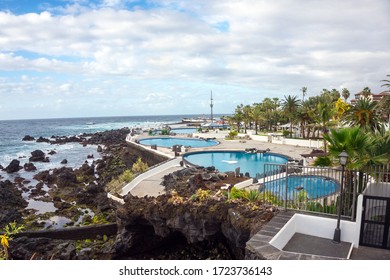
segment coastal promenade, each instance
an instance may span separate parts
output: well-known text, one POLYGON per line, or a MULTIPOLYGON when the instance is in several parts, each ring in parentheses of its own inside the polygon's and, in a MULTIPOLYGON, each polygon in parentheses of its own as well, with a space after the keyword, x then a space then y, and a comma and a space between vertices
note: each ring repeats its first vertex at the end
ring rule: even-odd
MULTIPOLYGON (((267 231, 272 230, 273 234, 277 234, 282 226, 277 218, 274 219, 264 227, 265 236, 262 236, 262 231, 258 232, 252 239, 248 241, 249 247, 251 246, 256 249, 261 249, 261 256, 268 252, 263 248, 268 248, 270 255, 268 259, 275 259, 276 254, 282 259, 345 259, 345 256, 341 256, 334 254, 338 251, 328 244, 329 240, 314 236, 300 235, 296 236, 299 242, 289 242, 290 252, 285 251, 275 252, 267 242, 272 239, 267 231), (314 251, 320 249, 320 253, 314 251)), ((225 140, 226 133, 220 133, 219 131, 214 133, 197 133, 192 136, 199 138, 215 138, 220 142, 218 145, 210 147, 194 148, 187 149, 188 152, 214 150, 242 150, 254 148, 260 150, 265 150, 269 149, 271 153, 276 153, 288 156, 296 160, 303 159, 302 154, 309 154, 315 148, 321 148, 320 142, 314 140, 314 148, 309 141, 296 142, 292 142, 288 145, 289 142, 282 139, 281 143, 273 143, 268 141, 263 137, 256 137, 241 135, 241 138, 237 140, 225 140)), ((151 169, 137 177, 134 181, 126 185, 122 190, 121 195, 131 194, 138 197, 149 196, 157 196, 165 193, 164 188, 161 184, 164 176, 170 173, 183 168, 180 164, 182 160, 182 156, 175 156, 171 149, 165 148, 157 147, 157 151, 131 141, 133 144, 141 146, 147 150, 161 154, 164 154, 171 159, 151 169)), ((356 260, 388 260, 390 257, 389 251, 361 246, 353 249, 349 259, 356 260)), ((290 215, 283 222, 287 222, 291 217, 293 213, 289 213, 290 215)), ((147 135, 140 135, 138 139, 141 139, 147 135)))
MULTIPOLYGON (((132 182, 124 186, 120 194, 124 196, 129 193, 135 196, 141 197, 146 196, 157 196, 165 193, 164 188, 161 184, 164 176, 183 168, 180 164, 182 158, 181 156, 175 157, 174 152, 170 149, 161 147, 157 147, 157 150, 137 143, 134 141, 150 136, 144 135, 139 135, 136 137, 127 136, 126 141, 141 148, 150 152, 157 153, 161 155, 165 155, 169 160, 157 166, 152 168, 136 177, 132 182)), ((258 140, 248 139, 245 135, 241 135, 242 139, 234 140, 226 140, 225 137, 228 133, 217 131, 219 132, 199 133, 194 133, 192 137, 199 138, 215 138, 220 143, 215 146, 196 148, 191 148, 186 151, 190 152, 197 151, 220 150, 243 150, 253 148, 264 150, 268 149, 273 153, 283 154, 297 160, 302 159, 301 154, 311 153, 312 148, 296 145, 290 145, 265 142, 259 139, 258 140)), ((183 137, 182 135, 176 137, 183 137)))
POLYGON ((173 172, 179 170, 184 167, 180 166, 181 157, 177 157, 161 164, 156 167, 152 168, 136 177, 136 178, 125 186, 122 190, 120 194, 125 195, 130 192, 132 195, 140 197, 146 196, 157 196, 165 193, 164 187, 161 183, 164 176, 173 172))

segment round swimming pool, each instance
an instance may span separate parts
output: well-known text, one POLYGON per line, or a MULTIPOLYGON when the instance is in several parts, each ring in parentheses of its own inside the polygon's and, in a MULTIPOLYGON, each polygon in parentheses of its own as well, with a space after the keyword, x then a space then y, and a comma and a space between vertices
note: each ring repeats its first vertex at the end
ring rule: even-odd
POLYGON ((189 153, 183 156, 183 159, 187 161, 191 164, 202 166, 206 167, 213 166, 217 169, 222 172, 233 171, 239 167, 240 169, 240 173, 244 173, 244 174, 248 172, 251 177, 256 177, 256 174, 264 174, 264 163, 284 164, 288 161, 287 157, 281 155, 270 153, 250 153, 242 151, 206 151, 204 152, 197 152, 189 153))
POLYGON ((302 195, 310 199, 315 199, 323 197, 328 196, 338 191, 339 187, 338 183, 334 180, 330 178, 324 176, 306 175, 289 175, 287 181, 287 190, 286 187, 286 178, 282 178, 271 181, 264 183, 262 190, 269 191, 274 195, 277 195, 282 200, 293 200, 302 195))
POLYGON ((214 140, 206 140, 194 138, 182 138, 168 137, 165 137, 161 138, 148 138, 142 139, 138 142, 143 145, 156 145, 160 147, 172 147, 175 145, 181 145, 185 147, 195 147, 193 148, 201 147, 205 147, 214 146, 218 144, 219 144, 219 142, 214 140))

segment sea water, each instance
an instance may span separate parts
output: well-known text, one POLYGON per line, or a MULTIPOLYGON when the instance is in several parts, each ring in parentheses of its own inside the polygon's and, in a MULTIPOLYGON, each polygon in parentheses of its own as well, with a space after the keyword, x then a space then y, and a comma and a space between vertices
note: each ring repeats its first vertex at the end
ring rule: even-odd
MULTIPOLYGON (((25 186, 31 189, 39 182, 33 179, 34 175, 44 170, 48 170, 64 166, 74 168, 79 168, 86 160, 90 165, 95 159, 101 158, 96 145, 90 145, 84 146, 78 143, 55 144, 45 143, 38 143, 35 141, 21 141, 25 135, 30 135, 36 139, 40 137, 49 138, 56 136, 67 136, 80 135, 84 133, 92 133, 125 128, 134 128, 157 129, 166 124, 179 123, 184 116, 142 116, 138 117, 131 116, 127 117, 110 117, 88 118, 46 119, 22 120, 0 120, 0 165, 6 168, 13 159, 19 160, 21 166, 28 162, 32 151, 39 149, 43 151, 49 158, 50 162, 33 162, 38 170, 32 172, 28 172, 22 169, 17 172, 9 174, 0 169, 0 180, 8 180, 15 181, 15 179, 20 177, 29 182, 25 186), (60 163, 64 158, 69 162, 65 165, 60 163), (52 155, 47 154, 51 151, 57 152, 52 155), (92 154, 94 158, 86 158, 92 154)), ((29 197, 29 192, 23 192, 22 196, 28 203, 27 209, 35 209, 37 214, 41 214, 49 212, 55 212, 56 208, 52 202, 47 202, 40 199, 34 199, 29 197)), ((61 227, 70 220, 65 217, 59 216, 54 216, 45 222, 46 226, 57 228, 61 227)), ((48 187, 44 185, 44 190, 48 191, 48 187)))
MULTIPOLYGON (((70 143, 59 145, 53 145, 49 143, 38 143, 34 141, 21 141, 25 135, 29 135, 37 139, 41 136, 45 138, 49 138, 53 136, 66 136, 79 135, 85 133, 92 133, 123 128, 125 127, 132 128, 140 127, 145 128, 158 128, 163 124, 179 122, 184 116, 131 116, 127 117, 110 117, 88 118, 47 119, 27 120, 14 120, 0 121, 0 164, 5 168, 14 159, 18 159, 21 165, 27 163, 32 151, 39 149, 46 153, 53 150, 57 153, 53 155, 49 156, 50 163, 42 163, 38 162, 34 163, 38 170, 45 170, 63 166, 59 163, 64 159, 68 160, 67 166, 75 168, 82 165, 87 159, 87 155, 94 155, 95 160, 99 156, 96 150, 97 146, 89 145, 84 147, 78 143, 70 143)), ((3 171, 0 171, 2 177, 7 178, 27 174, 22 170, 15 174, 10 175, 3 171)))

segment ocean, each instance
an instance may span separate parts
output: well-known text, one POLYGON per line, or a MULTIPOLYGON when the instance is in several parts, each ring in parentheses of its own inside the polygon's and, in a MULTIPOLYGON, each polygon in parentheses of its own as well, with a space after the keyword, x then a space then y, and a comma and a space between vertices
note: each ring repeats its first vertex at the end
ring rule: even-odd
MULTIPOLYGON (((38 169, 49 169, 61 166, 60 162, 66 158, 70 167, 77 167, 82 165, 86 159, 87 155, 93 154, 95 158, 99 156, 96 151, 96 147, 92 146, 84 147, 77 143, 72 143, 61 145, 54 145, 47 143, 38 143, 34 141, 21 141, 25 135, 29 135, 37 139, 41 136, 47 138, 54 136, 66 136, 79 135, 83 133, 92 133, 126 127, 132 128, 139 127, 157 128, 164 124, 176 123, 187 117, 194 117, 192 116, 182 116, 175 115, 171 116, 137 116, 115 117, 77 118, 55 119, 10 120, 4 121, 0 121, 0 164, 5 168, 14 159, 19 159, 21 166, 28 161, 32 151, 39 149, 46 153, 53 150, 57 153, 49 157, 51 162, 47 163, 34 163, 38 169)), ((10 175, 0 170, 0 175, 5 178, 21 175, 17 174, 10 175)))
MULTIPOLYGON (((30 135, 36 139, 41 136, 49 139, 53 136, 68 136, 79 135, 85 133, 92 133, 118 129, 126 127, 130 128, 158 128, 165 124, 170 124, 179 123, 184 118, 192 118, 197 116, 189 115, 174 115, 170 116, 137 116, 115 117, 77 118, 55 119, 8 120, 0 121, 0 165, 6 168, 13 159, 19 160, 21 166, 28 162, 32 152, 38 149, 44 151, 49 158, 50 162, 33 162, 38 170, 32 172, 28 172, 22 169, 17 172, 9 174, 0 169, 0 181, 8 180, 15 181, 19 176, 25 180, 30 181, 29 185, 33 186, 39 183, 32 178, 37 173, 44 170, 48 170, 65 166, 74 168, 78 168, 87 160, 89 164, 93 161, 101 157, 97 150, 97 146, 93 145, 84 146, 78 143, 70 143, 59 145, 55 145, 48 143, 38 143, 35 141, 21 141, 25 135, 30 135), (64 158, 69 162, 65 165, 60 163, 64 158), (51 151, 56 151, 52 156, 47 154, 51 151), (93 155, 93 159, 87 159, 87 155, 93 155)), ((52 203, 29 199, 27 193, 23 193, 23 197, 27 200, 29 204, 27 208, 34 209, 41 213, 56 211, 52 203)), ((60 219, 52 221, 56 227, 60 227, 69 220, 59 217, 53 217, 50 219, 60 219)))

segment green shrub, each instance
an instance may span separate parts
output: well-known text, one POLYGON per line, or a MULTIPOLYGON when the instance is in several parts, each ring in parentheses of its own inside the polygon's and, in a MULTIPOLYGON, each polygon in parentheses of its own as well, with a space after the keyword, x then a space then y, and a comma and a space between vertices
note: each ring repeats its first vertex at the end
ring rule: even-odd
POLYGON ((9 241, 12 240, 14 235, 19 233, 23 231, 24 229, 24 225, 17 225, 16 221, 12 222, 11 222, 3 228, 4 233, 0 236, 0 245, 1 243, 0 252, 0 260, 4 260, 9 259, 9 241))
POLYGON ((314 166, 322 166, 320 167, 331 166, 332 164, 332 162, 330 158, 326 156, 324 157, 317 157, 313 163, 314 166))
POLYGON ((238 136, 238 132, 234 130, 231 130, 228 135, 227 138, 228 139, 232 140, 236 137, 238 136))
POLYGON ((107 191, 114 194, 120 193, 121 189, 128 183, 132 181, 134 179, 134 175, 132 171, 130 170, 125 170, 123 173, 118 176, 118 178, 111 180, 106 186, 107 191))
POLYGON ((282 134, 283 134, 284 137, 289 137, 291 134, 291 132, 287 130, 283 130, 282 134))
POLYGON ((267 202, 272 205, 282 205, 283 203, 284 202, 280 200, 270 191, 265 191, 261 193, 260 194, 260 199, 267 202))
POLYGON ((138 157, 137 162, 133 164, 132 168, 132 172, 137 173, 141 173, 145 172, 148 168, 148 167, 147 163, 144 163, 141 158, 142 157, 138 157))
POLYGON ((160 134, 163 135, 170 135, 170 129, 166 128, 164 128, 162 129, 160 134))
POLYGON ((198 189, 195 195, 196 195, 196 199, 195 200, 203 201, 209 198, 210 198, 211 194, 210 190, 206 190, 198 189))
POLYGON ((260 192, 257 190, 248 190, 250 191, 246 191, 245 196, 246 199, 250 202, 255 202, 260 200, 261 198, 260 192))
POLYGON ((234 187, 230 190, 230 199, 245 199, 246 197, 246 191, 241 189, 236 189, 238 188, 234 187))
POLYGON ((120 182, 124 182, 128 183, 132 181, 134 179, 134 175, 132 171, 130 170, 125 170, 118 178, 120 182))

